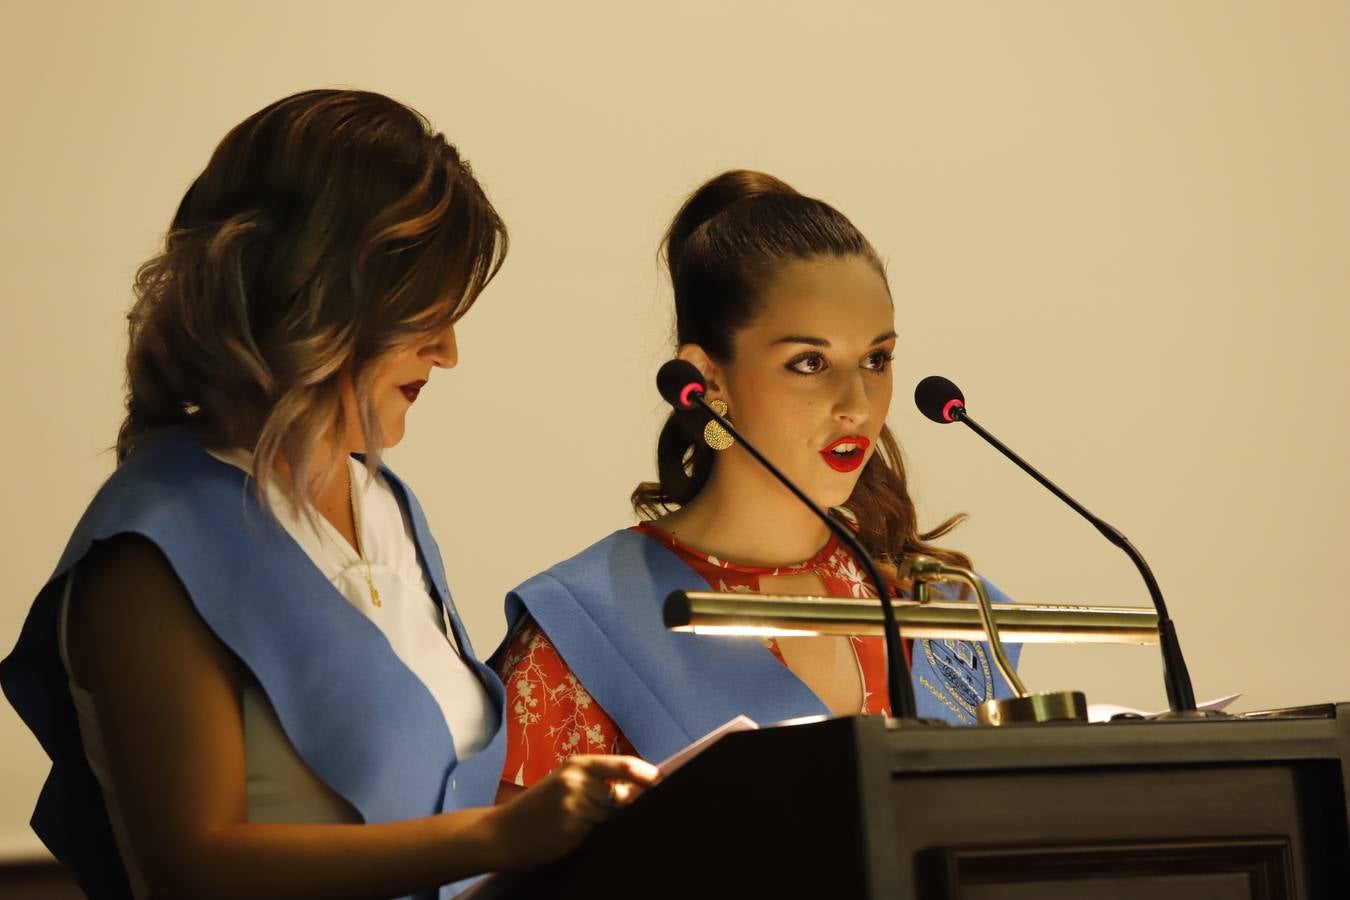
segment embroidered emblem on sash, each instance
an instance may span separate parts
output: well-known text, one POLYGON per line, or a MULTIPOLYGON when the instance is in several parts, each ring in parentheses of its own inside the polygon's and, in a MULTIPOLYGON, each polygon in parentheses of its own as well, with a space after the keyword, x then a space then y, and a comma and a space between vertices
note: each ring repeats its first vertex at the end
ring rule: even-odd
POLYGON ((947 707, 961 724, 968 724, 969 720, 966 714, 953 703, 952 700, 930 682, 924 675, 920 674, 918 677, 920 684, 930 692, 936 699, 947 707))
POLYGON ((944 689, 959 706, 974 716, 976 707, 993 697, 993 682, 991 669, 983 645, 965 641, 922 639, 923 651, 944 689))

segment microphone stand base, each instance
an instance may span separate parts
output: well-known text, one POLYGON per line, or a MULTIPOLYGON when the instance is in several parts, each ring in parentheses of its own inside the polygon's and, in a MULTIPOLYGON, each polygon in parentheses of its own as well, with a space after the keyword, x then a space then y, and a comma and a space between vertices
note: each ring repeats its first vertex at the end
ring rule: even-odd
POLYGON ((1067 721, 1088 722, 1087 705, 1084 693, 1076 691, 1059 691, 988 701, 977 707, 977 724, 987 726, 1067 721))

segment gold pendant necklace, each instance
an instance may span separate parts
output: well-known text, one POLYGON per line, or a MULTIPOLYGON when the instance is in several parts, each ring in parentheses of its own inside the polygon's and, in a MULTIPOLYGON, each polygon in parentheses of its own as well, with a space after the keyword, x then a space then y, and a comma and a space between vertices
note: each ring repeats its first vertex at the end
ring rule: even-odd
POLYGON ((355 480, 351 473, 349 462, 347 468, 349 483, 349 497, 353 520, 357 554, 365 570, 361 573, 368 586, 372 604, 376 607, 382 607, 382 602, 379 592, 374 583, 371 566, 364 552, 361 535, 361 521, 355 493, 355 480))

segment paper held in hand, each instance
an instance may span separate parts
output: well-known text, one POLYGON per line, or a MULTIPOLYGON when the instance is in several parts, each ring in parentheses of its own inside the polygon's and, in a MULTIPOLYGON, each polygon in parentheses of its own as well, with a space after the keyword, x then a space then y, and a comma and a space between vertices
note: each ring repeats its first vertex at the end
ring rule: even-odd
POLYGON ((659 763, 658 767, 663 777, 667 776, 725 735, 735 732, 758 729, 759 725, 752 719, 744 715, 738 715, 707 734, 687 745, 659 763))
POLYGON ((821 721, 830 717, 822 715, 801 717, 761 726, 752 719, 744 715, 739 715, 689 744, 659 763, 658 767, 663 776, 667 776, 706 749, 727 734, 742 731, 783 726, 789 726, 821 721))

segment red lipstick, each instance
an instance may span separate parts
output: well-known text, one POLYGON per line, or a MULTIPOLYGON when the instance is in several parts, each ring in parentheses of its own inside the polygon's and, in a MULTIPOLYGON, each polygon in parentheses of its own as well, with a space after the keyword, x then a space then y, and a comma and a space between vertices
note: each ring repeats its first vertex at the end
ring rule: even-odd
POLYGON ((852 435, 838 439, 819 452, 830 468, 842 473, 854 472, 863 462, 871 441, 862 435, 852 435))
POLYGON ((419 380, 399 386, 399 389, 411 405, 416 400, 422 388, 427 384, 427 380, 419 380))

